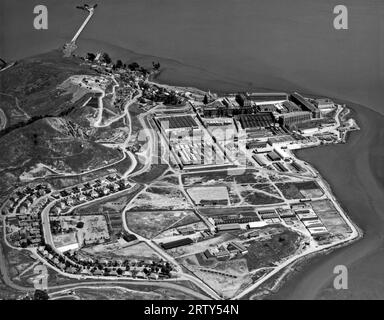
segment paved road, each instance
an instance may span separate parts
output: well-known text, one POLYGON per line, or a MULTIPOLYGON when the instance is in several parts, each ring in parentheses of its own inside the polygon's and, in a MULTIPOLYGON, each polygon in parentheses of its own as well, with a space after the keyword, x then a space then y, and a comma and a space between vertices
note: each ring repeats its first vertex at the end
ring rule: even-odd
POLYGON ((4 129, 5 129, 7 122, 7 118, 3 110, 0 107, 0 131, 4 129))
MULTIPOLYGON (((4 283, 8 286, 16 290, 24 292, 29 292, 34 291, 34 288, 30 288, 21 286, 14 283, 9 276, 8 272, 8 268, 7 268, 5 256, 3 250, 3 243, 1 240, 0 247, 0 270, 4 283)), ((2 229, 0 232, 2 238, 5 235, 4 230, 5 226, 3 221, 2 220, 0 228, 2 229)))
POLYGON ((71 290, 75 290, 81 288, 88 288, 92 289, 105 288, 111 287, 111 284, 114 284, 126 290, 130 290, 122 285, 131 285, 148 287, 150 286, 161 287, 174 290, 179 291, 184 293, 195 297, 202 300, 211 300, 206 296, 189 288, 179 285, 173 283, 165 282, 164 281, 160 283, 159 282, 143 281, 115 281, 107 280, 105 281, 99 281, 81 282, 74 284, 70 284, 58 286, 51 287, 47 290, 56 292, 51 292, 57 294, 58 293, 54 290, 58 290, 65 289, 61 291, 71 290))

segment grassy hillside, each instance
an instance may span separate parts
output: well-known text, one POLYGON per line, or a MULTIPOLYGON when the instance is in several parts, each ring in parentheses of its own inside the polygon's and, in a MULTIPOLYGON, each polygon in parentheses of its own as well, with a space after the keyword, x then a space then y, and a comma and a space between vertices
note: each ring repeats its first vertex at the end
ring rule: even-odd
POLYGON ((80 107, 90 94, 79 96, 77 100, 73 98, 73 94, 56 88, 70 76, 77 74, 95 74, 88 67, 81 65, 82 60, 77 58, 64 58, 59 50, 23 60, 13 67, 0 74, 0 107, 7 114, 7 126, 5 130, 0 131, 0 147, 2 154, 0 158, 0 198, 11 191, 15 186, 24 183, 20 180, 20 175, 31 170, 39 163, 50 166, 57 172, 70 173, 78 173, 91 169, 95 169, 121 159, 122 155, 118 150, 106 147, 96 142, 93 134, 98 130, 90 126, 89 121, 85 118, 92 111, 87 108, 80 109, 80 107))
POLYGON ((76 74, 94 74, 94 72, 85 66, 81 66, 81 59, 73 57, 66 59, 62 57, 61 51, 57 50, 20 61, 15 66, 0 73, 0 92, 2 96, 0 100, 0 108, 4 110, 9 121, 8 126, 27 119, 16 119, 12 113, 16 111, 26 114, 30 117, 34 117, 44 115, 57 115, 63 112, 71 106, 72 95, 58 89, 56 87, 70 76, 76 74))

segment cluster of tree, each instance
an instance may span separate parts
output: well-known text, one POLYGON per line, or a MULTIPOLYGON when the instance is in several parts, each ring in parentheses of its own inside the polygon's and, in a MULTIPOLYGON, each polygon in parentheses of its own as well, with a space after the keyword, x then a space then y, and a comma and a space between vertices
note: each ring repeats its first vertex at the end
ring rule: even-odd
POLYGON ((178 97, 176 93, 172 91, 170 94, 166 96, 163 102, 164 104, 169 105, 176 105, 181 103, 181 99, 178 97))
POLYGON ((141 66, 136 62, 133 62, 129 64, 128 63, 127 68, 132 71, 140 72, 145 76, 150 73, 148 70, 141 66))
POLYGON ((160 68, 160 64, 161 63, 157 62, 158 63, 152 62, 153 69, 155 70, 159 70, 160 68))
POLYGON ((172 267, 171 266, 167 261, 163 267, 162 266, 161 272, 166 275, 169 275, 172 270, 172 267))
POLYGON ((114 67, 113 65, 114 69, 118 69, 126 67, 125 66, 125 64, 123 64, 122 60, 118 59, 114 65, 114 67))
POLYGON ((76 227, 80 229, 84 227, 84 223, 85 222, 79 221, 76 226, 76 227))
POLYGON ((35 290, 34 296, 34 300, 49 300, 49 296, 47 292, 48 291, 42 290, 35 290))
POLYGON ((88 60, 93 62, 95 60, 96 56, 94 53, 87 53, 86 58, 88 60))
MULTIPOLYGON (((113 65, 113 69, 128 69, 132 71, 135 71, 140 72, 145 75, 149 74, 150 72, 145 68, 141 66, 136 62, 132 62, 128 64, 122 62, 122 60, 118 59, 113 65)), ((103 63, 110 64, 112 63, 112 60, 108 53, 103 53, 100 57, 99 61, 103 63)), ((88 60, 92 62, 96 59, 96 55, 93 53, 87 53, 86 58, 88 60)), ((153 68, 154 70, 158 70, 160 67, 160 62, 156 62, 158 63, 152 62, 153 68)))
MULTIPOLYGON (((100 57, 100 62, 104 62, 108 64, 112 63, 112 60, 108 53, 102 53, 100 57)), ((96 55, 94 53, 89 52, 86 56, 86 59, 92 62, 96 59, 96 55)))

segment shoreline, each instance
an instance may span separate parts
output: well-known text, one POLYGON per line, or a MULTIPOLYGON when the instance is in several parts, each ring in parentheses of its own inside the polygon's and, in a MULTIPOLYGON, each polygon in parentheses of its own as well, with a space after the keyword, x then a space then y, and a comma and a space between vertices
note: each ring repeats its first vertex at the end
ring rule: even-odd
MULTIPOLYGON (((293 274, 289 271, 282 279, 282 284, 277 291, 277 293, 268 294, 265 298, 278 299, 315 299, 329 283, 330 278, 334 277, 333 268, 327 272, 327 277, 319 277, 325 280, 321 281, 320 288, 313 289, 309 295, 303 294, 300 292, 290 294, 291 288, 299 286, 291 283, 297 281, 297 275, 304 277, 301 270, 316 269, 320 259, 327 261, 329 257, 342 256, 345 251, 349 252, 355 250, 355 245, 361 243, 372 232, 371 228, 367 228, 365 223, 361 223, 362 217, 357 215, 353 203, 344 199, 346 197, 340 197, 340 190, 335 190, 335 184, 331 182, 329 175, 333 174, 328 172, 324 165, 319 167, 311 160, 306 159, 305 154, 308 153, 317 153, 315 154, 327 153, 328 147, 333 148, 332 153, 337 154, 341 153, 343 148, 347 149, 356 145, 365 135, 365 131, 370 125, 363 120, 365 114, 373 114, 376 119, 384 120, 384 118, 381 114, 369 107, 365 106, 343 99, 329 97, 339 104, 346 104, 350 111, 348 118, 354 118, 361 130, 348 132, 346 143, 333 145, 320 146, 315 148, 303 149, 297 150, 297 157, 308 162, 319 174, 326 184, 349 221, 355 228, 359 234, 357 237, 346 242, 318 252, 310 253, 311 256, 305 256, 303 261, 295 261, 288 265, 287 268, 294 266, 299 268, 299 272, 293 274)), ((369 238, 366 248, 362 251, 358 251, 358 254, 353 254, 345 261, 349 266, 352 259, 354 262, 368 255, 376 250, 379 246, 369 243, 373 241, 369 238), (356 257, 361 255, 363 257, 356 257)), ((159 84, 174 85, 163 80, 155 79, 159 84)), ((309 93, 309 95, 324 96, 320 94, 309 93)), ((370 210, 370 214, 375 214, 375 210, 370 210)), ((307 281, 305 285, 310 285, 311 281, 307 281)), ((368 147, 364 142, 361 147, 368 147)), ((349 174, 358 171, 353 169, 349 174)), ((366 170, 374 171, 370 167, 366 170)), ((369 205, 369 201, 362 203, 369 205)), ((374 226, 377 222, 371 222, 374 226)), ((352 154, 352 159, 354 159, 354 154, 352 154)), ((375 178, 374 173, 371 177, 375 178)), ((202 91, 207 88, 201 88, 202 91)), ((344 192, 348 192, 347 188, 344 192)), ((370 139, 368 143, 370 146, 370 139)), ((342 262, 337 264, 343 264, 342 262)))
MULTIPOLYGON (((361 216, 355 214, 355 210, 351 210, 350 206, 354 206, 352 202, 345 201, 344 197, 340 197, 338 193, 340 192, 339 187, 335 187, 328 175, 329 174, 333 174, 326 169, 324 169, 327 165, 331 168, 334 162, 339 160, 336 156, 331 162, 321 164, 320 168, 310 160, 303 159, 303 154, 308 153, 327 153, 328 148, 336 149, 336 153, 342 152, 343 149, 347 149, 355 147, 356 144, 367 135, 367 130, 370 134, 368 144, 363 144, 362 147, 371 148, 371 141, 375 135, 370 131, 375 130, 375 126, 369 127, 369 121, 363 125, 360 118, 364 118, 364 114, 373 114, 372 119, 376 117, 378 119, 383 121, 384 117, 379 113, 366 106, 359 105, 343 100, 330 97, 331 98, 338 102, 341 101, 346 104, 353 112, 348 116, 357 118, 357 123, 361 129, 357 134, 348 134, 348 138, 345 144, 341 144, 326 146, 321 146, 314 148, 299 150, 297 157, 308 162, 318 173, 329 189, 348 219, 356 229, 359 235, 355 238, 344 242, 345 243, 336 244, 329 248, 325 248, 320 251, 306 254, 303 259, 308 260, 303 268, 304 269, 314 269, 318 268, 317 264, 319 260, 327 260, 329 256, 342 256, 344 251, 354 251, 355 245, 361 243, 360 239, 364 239, 363 234, 372 237, 371 232, 377 237, 378 232, 382 232, 383 228, 376 230, 378 226, 372 230, 366 226, 368 225, 375 226, 376 221, 370 221, 366 224, 360 222, 364 220, 361 216), (360 110, 358 112, 355 108, 360 110), (357 216, 360 219, 356 219, 357 216), (313 256, 307 257, 313 254, 313 256)), ((300 290, 293 293, 289 292, 293 290, 289 288, 286 294, 283 293, 287 291, 286 287, 292 286, 291 281, 299 282, 302 280, 297 280, 297 275, 287 272, 288 276, 284 276, 282 279, 282 288, 278 290, 276 297, 282 299, 294 297, 308 297, 315 298, 318 294, 325 286, 326 280, 321 281, 321 288, 315 288, 308 295, 304 295, 300 290)), ((377 246, 377 239, 373 238, 374 239, 369 238, 367 247, 363 253, 363 257, 349 257, 349 261, 355 262, 373 252, 381 246, 377 246), (369 250, 370 241, 374 241, 369 250)), ((293 264, 294 265, 304 263, 304 262, 294 260, 279 272, 285 270, 293 264)), ((363 166, 363 169, 368 170, 371 174, 373 179, 377 178, 372 174, 374 170, 370 164, 369 168, 363 166)), ((304 278, 303 284, 308 283, 308 280, 305 280, 306 275, 310 280, 311 277, 305 274, 303 275, 300 269, 299 276, 304 278)), ((155 81, 161 84, 175 86, 174 84, 170 84, 163 80, 159 81, 156 77, 155 81)), ((361 173, 357 170, 350 170, 347 174, 350 175, 351 172, 361 173)), ((293 286, 295 288, 300 287, 300 283, 295 283, 293 286)), ((333 274, 328 272, 328 281, 333 274)), ((367 202, 363 202, 363 204, 372 205, 368 200, 367 202)), ((354 159, 355 153, 352 152, 350 156, 354 159)), ((296 89, 299 91, 305 92, 306 90, 296 89)), ((193 84, 186 86, 187 87, 193 87, 193 84)), ((180 86, 185 86, 185 84, 180 84, 180 86)), ((375 219, 375 217, 370 217, 370 219, 375 219)), ((361 160, 368 161, 365 158, 361 160)), ((336 175, 339 174, 336 169, 336 175)), ((237 89, 233 88, 235 92, 237 89)), ((372 213, 376 212, 374 209, 372 213)))
MULTIPOLYGON (((324 146, 323 149, 299 150, 298 157, 307 161, 319 172, 330 187, 338 202, 347 213, 348 218, 362 231, 364 236, 341 248, 337 248, 328 254, 311 258, 308 262, 299 267, 300 271, 290 276, 276 293, 271 294, 272 299, 308 299, 326 298, 331 295, 341 296, 345 295, 360 296, 357 283, 353 292, 337 292, 329 285, 334 276, 332 268, 337 264, 345 264, 350 268, 357 263, 364 264, 364 258, 378 251, 382 245, 381 238, 383 218, 380 214, 380 209, 370 208, 372 200, 369 196, 370 191, 364 190, 369 201, 359 201, 359 197, 354 198, 355 202, 346 200, 348 191, 341 189, 342 182, 337 183, 333 173, 323 169, 326 165, 319 166, 312 161, 317 157, 323 158, 325 153, 334 159, 338 158, 328 152, 328 146, 324 146), (310 289, 313 282, 317 283, 310 289), (354 204, 358 201, 359 205, 354 204)), ((357 122, 361 129, 358 133, 349 135, 347 142, 343 147, 352 154, 355 152, 356 144, 360 144, 362 139, 367 137, 365 131, 370 123, 365 120, 361 121, 365 113, 382 121, 384 117, 377 117, 378 113, 360 105, 351 106, 348 101, 349 106, 353 111, 353 115, 358 118, 357 122)), ((369 171, 370 176, 362 174, 362 182, 355 180, 353 185, 349 185, 352 194, 355 186, 361 188, 372 181, 365 182, 364 178, 377 180, 374 170, 369 163, 361 167, 369 171)), ((375 128, 369 128, 372 132, 368 138, 368 144, 362 144, 361 147, 371 149, 371 141, 375 136, 375 128)), ((359 278, 361 270, 357 269, 356 273, 351 275, 352 281, 359 278)), ((353 177, 354 170, 344 170, 353 177)), ((376 191, 378 195, 384 191, 379 187, 376 191)), ((342 173, 340 177, 349 180, 342 173)), ((357 164, 361 164, 358 160, 353 159, 357 164)), ((381 298, 384 293, 380 292, 381 298)), ((360 190, 354 192, 359 194, 360 190)), ((377 198, 373 201, 379 202, 377 198)))
MULTIPOLYGON (((245 296, 252 296, 252 292, 257 290, 263 287, 264 283, 283 271, 283 275, 274 286, 276 285, 279 287, 292 275, 288 270, 294 266, 304 263, 309 263, 315 257, 324 256, 341 248, 346 247, 358 241, 364 237, 364 232, 351 217, 349 213, 336 196, 328 180, 324 178, 320 171, 310 162, 309 163, 312 168, 318 175, 328 190, 329 190, 335 204, 339 207, 339 211, 352 229, 352 233, 350 238, 340 241, 340 242, 318 250, 313 252, 309 252, 302 255, 294 256, 290 258, 285 262, 283 262, 284 267, 283 268, 271 273, 260 279, 260 282, 257 286, 258 281, 242 292, 234 297, 233 299, 241 299, 245 296), (256 288, 250 290, 253 286, 256 288)), ((174 85, 158 81, 155 76, 153 80, 162 85, 167 85, 172 86, 174 85)), ((296 158, 303 159, 296 154, 304 149, 300 149, 293 153, 296 158)), ((316 147, 308 148, 314 150, 320 147, 316 147)), ((350 105, 345 101, 339 100, 345 104, 350 105)), ((347 144, 350 137, 349 134, 348 139, 344 144, 347 144)), ((334 145, 337 146, 342 143, 339 143, 334 145)), ((349 118, 353 116, 349 114, 349 118)))

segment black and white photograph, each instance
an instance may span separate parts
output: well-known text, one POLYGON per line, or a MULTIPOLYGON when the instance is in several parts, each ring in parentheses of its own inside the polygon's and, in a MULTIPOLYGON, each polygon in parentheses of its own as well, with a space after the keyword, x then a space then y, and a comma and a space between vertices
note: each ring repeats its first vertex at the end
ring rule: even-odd
POLYGON ((143 319, 223 316, 238 318, 268 300, 384 300, 384 0, 96 0, 86 3, 81 0, 0 0, 0 300, 57 300, 108 301, 124 300, 123 307, 131 306, 143 319))

